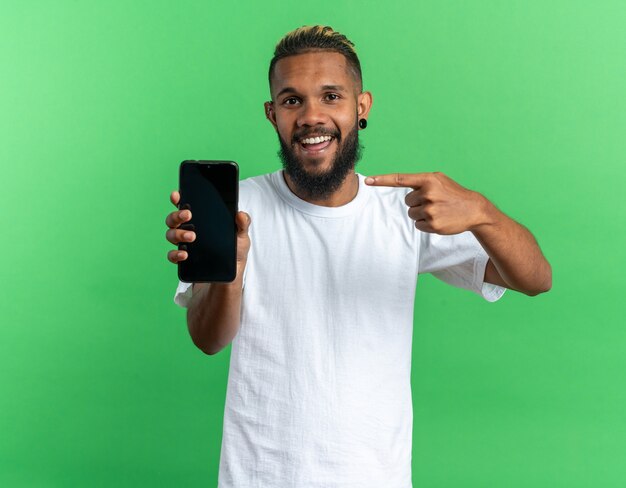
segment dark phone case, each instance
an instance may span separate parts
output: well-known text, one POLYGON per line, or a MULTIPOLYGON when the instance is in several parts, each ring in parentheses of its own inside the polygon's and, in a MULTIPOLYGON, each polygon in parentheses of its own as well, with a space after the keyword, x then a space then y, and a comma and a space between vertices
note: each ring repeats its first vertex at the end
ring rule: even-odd
POLYGON ((178 245, 179 250, 185 250, 188 254, 187 260, 178 263, 178 276, 181 281, 189 283, 200 282, 232 282, 236 276, 236 240, 237 228, 234 220, 238 209, 238 182, 239 176, 237 163, 230 161, 204 161, 187 160, 180 163, 179 176, 179 188, 180 194, 179 209, 189 208, 192 213, 192 219, 182 224, 179 228, 196 232, 196 240, 192 242, 183 242, 178 245), (219 182, 211 176, 216 174, 215 167, 220 165, 228 165, 234 167, 233 175, 219 182), (186 169, 194 171, 185 171, 186 165, 195 165, 186 169), (214 224, 218 220, 221 224, 214 224))

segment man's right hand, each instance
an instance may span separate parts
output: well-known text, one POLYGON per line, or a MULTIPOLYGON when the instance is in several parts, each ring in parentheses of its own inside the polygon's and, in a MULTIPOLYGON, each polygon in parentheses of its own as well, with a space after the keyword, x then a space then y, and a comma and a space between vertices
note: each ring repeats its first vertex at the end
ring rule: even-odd
MULTIPOLYGON (((180 243, 191 242, 195 241, 196 235, 194 231, 182 229, 179 227, 192 218, 191 210, 186 209, 173 211, 167 216, 165 222, 169 229, 166 232, 166 239, 171 243, 177 245, 180 243)), ((250 239, 248 234, 248 230, 251 220, 247 213, 241 211, 236 214, 236 224, 238 229, 237 236, 237 275, 236 279, 240 278, 245 266, 250 246, 250 239)), ((187 259, 188 255, 186 251, 176 249, 169 251, 167 256, 169 261, 176 264, 187 259)), ((173 191, 170 196, 171 203, 177 207, 180 200, 180 193, 177 191, 173 191)))

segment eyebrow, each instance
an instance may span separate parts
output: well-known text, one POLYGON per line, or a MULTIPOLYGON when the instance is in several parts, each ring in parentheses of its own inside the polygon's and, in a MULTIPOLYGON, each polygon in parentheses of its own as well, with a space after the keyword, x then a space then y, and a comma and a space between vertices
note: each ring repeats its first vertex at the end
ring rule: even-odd
MULTIPOLYGON (((345 92, 347 90, 341 85, 324 85, 321 87, 322 91, 332 90, 333 91, 345 92)), ((277 98, 286 93, 297 93, 296 89, 292 87, 284 87, 276 96, 277 98)))

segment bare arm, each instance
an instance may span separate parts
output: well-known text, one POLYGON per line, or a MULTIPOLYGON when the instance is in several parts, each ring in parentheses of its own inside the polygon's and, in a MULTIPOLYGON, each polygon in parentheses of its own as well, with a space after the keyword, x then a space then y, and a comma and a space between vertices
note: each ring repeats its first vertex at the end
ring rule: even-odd
POLYGON ((193 295, 187 310, 187 324, 190 335, 195 345, 204 352, 210 355, 215 354, 231 343, 239 330, 242 293, 242 279, 240 275, 234 282, 225 284, 217 283, 193 283, 193 295))
MULTIPOLYGON (((210 355, 215 354, 230 344, 239 330, 244 271, 250 246, 250 240, 248 230, 251 221, 249 215, 243 212, 238 212, 236 216, 236 223, 238 228, 237 239, 237 269, 235 281, 228 283, 193 283, 192 297, 187 309, 187 324, 190 335, 195 345, 204 352, 210 355)), ((181 242, 193 242, 196 233, 180 228, 181 224, 191 219, 191 210, 179 210, 169 214, 166 219, 166 223, 169 229, 166 233, 167 240, 175 245, 181 242)), ((175 264, 188 258, 186 251, 172 250, 168 252, 168 260, 175 264)), ((179 192, 173 191, 170 198, 173 204, 177 205, 180 199, 179 192)))
POLYGON ((535 239, 528 229, 513 220, 497 209, 494 205, 481 195, 476 194, 481 203, 482 213, 481 223, 470 229, 490 257, 485 273, 485 281, 491 283, 502 286, 533 296, 550 290, 552 285, 552 272, 551 267, 541 251, 535 239))

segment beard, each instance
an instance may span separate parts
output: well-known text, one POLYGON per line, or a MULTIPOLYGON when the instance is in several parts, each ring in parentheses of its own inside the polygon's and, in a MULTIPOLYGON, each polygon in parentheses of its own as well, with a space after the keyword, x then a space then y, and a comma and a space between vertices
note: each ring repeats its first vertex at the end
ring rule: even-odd
MULTIPOLYGON (((342 144, 340 133, 327 133, 334 137, 338 145, 336 153, 328 171, 311 173, 307 171, 291 146, 286 144, 278 133, 280 145, 278 153, 284 169, 300 194, 309 199, 318 200, 327 198, 337 190, 345 180, 350 171, 354 169, 361 156, 362 148, 358 138, 358 129, 356 123, 353 130, 348 134, 342 144)), ((294 143, 299 144, 296 140, 306 134, 301 134, 294 138, 294 143)), ((320 133, 319 129, 316 133, 320 133)))

